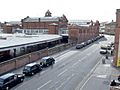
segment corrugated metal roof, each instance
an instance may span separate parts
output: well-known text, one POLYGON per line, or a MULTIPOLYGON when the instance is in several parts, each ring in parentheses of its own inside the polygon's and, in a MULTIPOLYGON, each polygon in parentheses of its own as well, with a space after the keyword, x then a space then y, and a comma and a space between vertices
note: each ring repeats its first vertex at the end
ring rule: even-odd
POLYGON ((15 24, 19 25, 22 23, 19 21, 9 21, 11 22, 6 22, 7 25, 17 25, 15 24))
POLYGON ((59 17, 46 17, 34 18, 29 18, 31 17, 27 18, 23 21, 26 22, 39 22, 40 19, 40 22, 46 22, 55 21, 59 21, 59 17))
POLYGON ((91 24, 91 20, 70 20, 69 23, 71 24, 75 24, 79 26, 89 27, 91 24))

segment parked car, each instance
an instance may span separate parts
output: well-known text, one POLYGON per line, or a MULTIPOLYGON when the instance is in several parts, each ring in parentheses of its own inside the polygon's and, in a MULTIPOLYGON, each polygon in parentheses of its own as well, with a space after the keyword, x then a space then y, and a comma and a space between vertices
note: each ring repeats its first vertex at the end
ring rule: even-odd
POLYGON ((0 90, 8 90, 14 86, 24 81, 24 75, 22 74, 9 73, 1 76, 0 77, 0 90))
POLYGON ((108 50, 111 50, 111 45, 109 43, 107 46, 108 50))
POLYGON ((88 45, 93 42, 91 40, 87 40, 86 43, 88 45))
POLYGON ((76 49, 82 49, 80 48, 84 47, 84 43, 80 43, 82 44, 78 44, 76 45, 76 49))
POLYGON ((106 50, 108 49, 108 46, 107 45, 103 45, 99 48, 106 50))
POLYGON ((42 70, 42 66, 41 68, 40 64, 35 63, 32 63, 28 64, 24 67, 23 71, 23 75, 24 74, 26 75, 24 76, 33 75, 36 73, 40 72, 42 70))
POLYGON ((40 62, 41 67, 46 67, 47 65, 47 67, 54 64, 55 63, 55 59, 52 57, 46 56, 48 57, 43 57, 40 62))
POLYGON ((100 54, 107 54, 107 50, 103 49, 101 49, 100 52, 100 54))

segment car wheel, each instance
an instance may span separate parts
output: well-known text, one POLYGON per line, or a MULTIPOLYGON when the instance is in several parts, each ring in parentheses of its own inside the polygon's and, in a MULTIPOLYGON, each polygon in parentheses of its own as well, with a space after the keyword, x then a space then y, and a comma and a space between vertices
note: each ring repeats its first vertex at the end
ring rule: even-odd
POLYGON ((41 66, 40 70, 41 72, 43 68, 41 66))
POLYGON ((22 78, 21 81, 22 82, 25 80, 22 78))
POLYGON ((33 71, 31 74, 32 75, 34 75, 33 71))
POLYGON ((9 87, 7 85, 6 90, 9 90, 9 87))
POLYGON ((49 65, 50 64, 46 64, 47 68, 49 65))
POLYGON ((56 63, 54 62, 53 60, 52 64, 56 63))

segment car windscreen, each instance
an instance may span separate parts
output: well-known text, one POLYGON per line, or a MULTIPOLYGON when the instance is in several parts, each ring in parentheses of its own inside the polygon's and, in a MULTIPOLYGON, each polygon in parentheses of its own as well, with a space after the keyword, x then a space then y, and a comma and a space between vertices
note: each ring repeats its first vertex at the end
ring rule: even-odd
POLYGON ((25 66, 24 69, 26 70, 30 70, 30 66, 25 66))
POLYGON ((4 79, 0 78, 0 85, 2 85, 4 83, 4 79))
POLYGON ((47 59, 41 59, 41 62, 46 62, 47 59))

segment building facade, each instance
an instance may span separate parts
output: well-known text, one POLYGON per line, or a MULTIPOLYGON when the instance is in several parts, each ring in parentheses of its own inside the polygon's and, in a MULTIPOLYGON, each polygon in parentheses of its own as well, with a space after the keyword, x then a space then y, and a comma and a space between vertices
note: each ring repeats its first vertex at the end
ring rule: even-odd
POLYGON ((1 25, 2 30, 3 28, 3 33, 14 33, 16 29, 20 28, 19 29, 21 28, 21 22, 17 21, 12 21, 10 22, 6 22, 1 25))
POLYGON ((69 27, 68 25, 69 33, 69 39, 73 42, 80 43, 89 39, 91 39, 99 35, 99 25, 100 27, 99 21, 96 21, 94 24, 93 21, 87 20, 89 21, 81 21, 77 22, 79 21, 72 23, 74 22, 70 23, 69 27))
POLYGON ((45 16, 43 17, 36 18, 32 18, 28 16, 25 18, 21 20, 22 24, 22 29, 24 30, 23 32, 27 34, 37 34, 41 33, 46 34, 62 34, 67 32, 67 27, 68 21, 65 15, 64 15, 60 17, 52 17, 52 13, 48 10, 45 14, 45 16))
POLYGON ((112 22, 105 24, 105 33, 104 31, 105 34, 114 35, 115 33, 114 29, 115 31, 116 21, 115 23, 112 19, 112 22))

